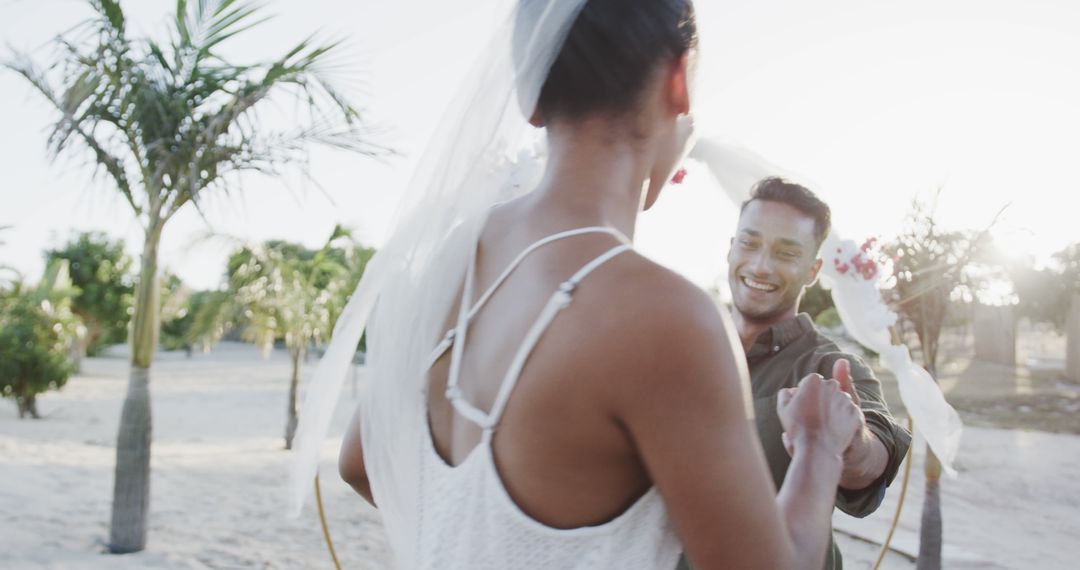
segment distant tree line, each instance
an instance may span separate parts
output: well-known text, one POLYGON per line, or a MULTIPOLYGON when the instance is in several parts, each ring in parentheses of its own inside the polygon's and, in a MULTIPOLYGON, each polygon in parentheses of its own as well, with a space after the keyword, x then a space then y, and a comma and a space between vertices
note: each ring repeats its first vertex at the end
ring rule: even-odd
MULTIPOLYGON (((290 448, 296 424, 296 396, 301 364, 310 350, 318 351, 328 341, 334 325, 375 251, 356 242, 349 231, 338 225, 324 245, 316 250, 278 239, 259 244, 238 244, 226 263, 221 288, 195 292, 170 272, 163 272, 160 297, 161 332, 158 348, 166 350, 206 351, 227 335, 258 345, 266 354, 277 345, 287 349, 291 362, 285 445, 290 448)), ((98 231, 75 234, 67 243, 44 253, 48 269, 38 284, 31 285, 13 270, 5 270, 6 279, 0 280, 0 394, 15 401, 21 417, 37 417, 36 396, 48 390, 62 387, 84 356, 96 356, 110 346, 128 341, 133 304, 134 265, 121 243, 98 231)))

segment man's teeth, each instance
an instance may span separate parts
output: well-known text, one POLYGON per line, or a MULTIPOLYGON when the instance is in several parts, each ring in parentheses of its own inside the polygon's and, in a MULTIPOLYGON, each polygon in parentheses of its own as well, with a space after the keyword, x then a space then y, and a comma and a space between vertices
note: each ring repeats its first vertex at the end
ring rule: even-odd
POLYGON ((756 290, 764 292, 771 292, 775 291, 778 287, 774 285, 767 284, 744 278, 743 279, 743 283, 750 288, 756 290))

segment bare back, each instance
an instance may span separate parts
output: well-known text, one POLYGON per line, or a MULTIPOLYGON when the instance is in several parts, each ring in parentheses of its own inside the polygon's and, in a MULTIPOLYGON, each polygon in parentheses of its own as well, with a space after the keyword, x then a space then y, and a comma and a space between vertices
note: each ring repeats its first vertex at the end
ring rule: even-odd
MULTIPOLYGON (((604 291, 623 279, 642 261, 629 254, 613 259, 588 277, 574 293, 573 306, 562 312, 547 329, 526 362, 492 443, 497 467, 508 493, 525 513, 547 526, 566 528, 596 525, 615 518, 647 490, 651 484, 628 435, 606 408, 604 389, 596 380, 609 372, 618 355, 610 352, 618 309, 606 303, 604 291)), ((553 292, 579 268, 620 243, 608 234, 586 234, 552 243, 534 252, 503 283, 471 322, 461 365, 461 389, 468 400, 481 410, 490 410, 515 353, 553 292)), ((448 464, 459 465, 480 442, 482 429, 457 413, 444 395, 451 358, 446 352, 430 370, 429 419, 436 450, 448 464)), ((477 293, 486 289, 520 252, 543 235, 529 227, 510 229, 505 216, 493 216, 479 242, 475 277, 477 293)), ((446 330, 452 328, 460 307, 456 303, 447 317, 446 330)))
MULTIPOLYGON (((633 252, 614 258, 588 277, 575 291, 573 305, 560 313, 542 336, 523 369, 492 443, 497 469, 510 496, 525 513, 549 527, 568 528, 597 525, 617 517, 654 484, 638 440, 624 417, 635 401, 656 399, 653 389, 664 389, 663 379, 682 364, 677 353, 665 349, 680 333, 701 334, 691 321, 683 332, 654 320, 654 313, 671 314, 674 305, 694 304, 682 311, 710 312, 718 323, 717 311, 694 286, 633 252)), ((548 298, 572 273, 618 243, 612 236, 592 234, 554 242, 536 251, 510 275, 471 322, 462 354, 460 385, 466 399, 482 410, 490 410, 512 359, 548 298)), ((475 291, 484 291, 522 250, 544 235, 568 228, 567 224, 515 223, 529 216, 513 215, 513 204, 490 218, 477 248, 475 291)), ((480 442, 482 429, 458 413, 445 395, 450 357, 447 353, 430 369, 429 418, 435 449, 448 464, 460 465, 480 442)), ((731 361, 727 381, 738 422, 746 423, 746 411, 742 406, 738 368, 731 361)), ((453 328, 459 307, 455 306, 447 316, 446 329, 453 328)), ((713 351, 722 352, 724 338, 714 336, 713 351)), ((712 422, 722 430, 722 416, 712 422)))

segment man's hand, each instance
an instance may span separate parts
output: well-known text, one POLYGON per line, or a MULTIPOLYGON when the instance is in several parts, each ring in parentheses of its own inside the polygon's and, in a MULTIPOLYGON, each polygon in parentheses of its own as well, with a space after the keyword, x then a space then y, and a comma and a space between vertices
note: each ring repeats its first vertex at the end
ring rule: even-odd
POLYGON ((857 393, 854 387, 850 372, 850 362, 846 359, 840 359, 835 362, 833 369, 833 377, 840 385, 841 389, 851 397, 856 406, 860 406, 861 402, 857 393))
POLYGON ((838 382, 843 392, 849 396, 857 408, 860 426, 850 445, 843 454, 844 467, 840 483, 841 488, 856 490, 865 488, 878 478, 884 470, 887 462, 887 452, 882 444, 866 426, 865 416, 861 408, 861 402, 851 377, 851 365, 847 359, 838 359, 833 368, 833 376, 838 382))
MULTIPOLYGON (((840 483, 841 488, 856 490, 865 488, 880 476, 887 464, 887 453, 883 445, 866 427, 865 416, 861 409, 861 402, 851 377, 851 365, 847 359, 840 359, 833 366, 833 380, 825 380, 819 375, 813 374, 802 380, 798 387, 782 389, 778 395, 778 409, 785 403, 791 401, 799 392, 810 378, 815 377, 824 382, 832 382, 838 385, 840 392, 849 399, 854 409, 855 430, 850 442, 843 451, 842 456, 844 465, 840 483)), ((785 431, 781 436, 783 444, 789 455, 794 455, 795 446, 788 424, 784 423, 785 431)))
POLYGON ((844 452, 845 468, 852 459, 858 459, 865 443, 865 436, 873 437, 866 428, 865 416, 861 408, 861 402, 851 377, 851 365, 847 359, 840 359, 835 362, 833 369, 833 377, 839 384, 842 391, 851 399, 858 411, 859 427, 851 444, 844 452))
POLYGON ((817 374, 811 374, 801 380, 797 388, 784 389, 778 393, 777 413, 785 432, 781 435, 786 448, 792 455, 800 445, 814 445, 839 456, 847 449, 861 424, 860 413, 848 395, 842 391, 836 380, 827 380, 817 374))

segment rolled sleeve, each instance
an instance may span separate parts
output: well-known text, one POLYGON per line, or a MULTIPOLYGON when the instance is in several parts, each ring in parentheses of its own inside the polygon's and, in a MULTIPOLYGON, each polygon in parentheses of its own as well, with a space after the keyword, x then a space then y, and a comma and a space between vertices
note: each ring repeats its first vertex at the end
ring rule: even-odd
POLYGON ((884 446, 887 456, 886 468, 875 481, 863 489, 856 490, 838 489, 836 507, 849 515, 860 518, 865 517, 874 512, 880 505, 884 498, 886 488, 892 483, 907 452, 911 441, 910 433, 897 423, 889 411, 883 396, 880 382, 874 375, 871 369, 858 357, 847 354, 837 354, 823 360, 830 370, 833 362, 841 357, 851 361, 853 382, 860 399, 867 428, 884 446))
POLYGON ((910 445, 910 435, 907 430, 893 422, 891 416, 886 417, 876 412, 864 410, 867 427, 884 446, 887 453, 887 462, 884 470, 880 476, 866 488, 857 490, 838 489, 835 506, 849 515, 860 518, 870 515, 879 507, 884 498, 886 489, 893 481, 910 445))

